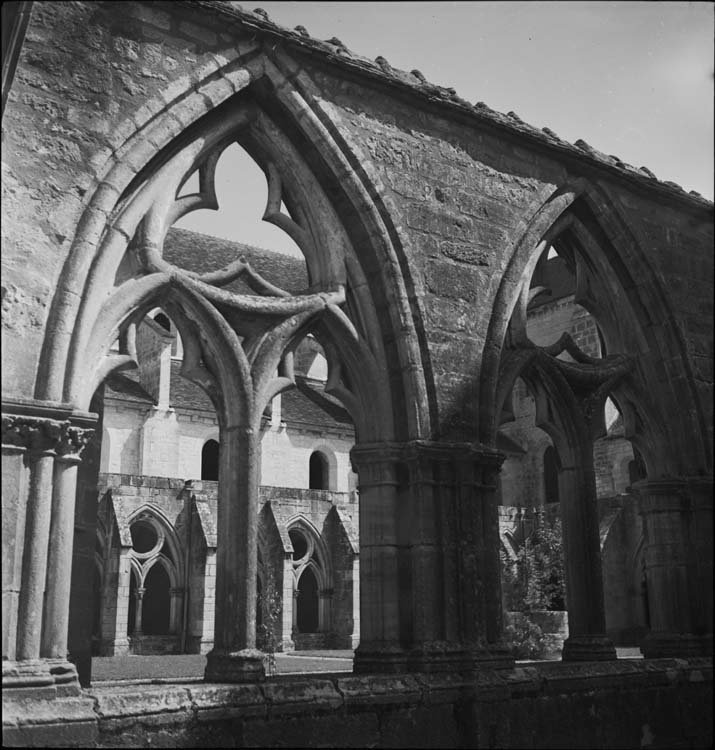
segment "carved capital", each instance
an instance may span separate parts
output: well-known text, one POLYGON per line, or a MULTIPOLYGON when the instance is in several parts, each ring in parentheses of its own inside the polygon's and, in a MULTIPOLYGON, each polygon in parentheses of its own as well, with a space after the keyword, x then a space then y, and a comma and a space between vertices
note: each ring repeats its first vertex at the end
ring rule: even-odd
POLYGON ((68 420, 58 420, 31 416, 2 414, 2 441, 3 445, 22 448, 34 452, 54 452, 59 456, 68 458, 73 457, 79 458, 82 452, 94 435, 94 429, 75 426, 68 420))
POLYGON ((502 453, 476 443, 458 442, 443 442, 416 440, 406 444, 404 451, 404 459, 409 468, 411 481, 415 482, 434 481, 444 484, 459 483, 466 483, 489 487, 495 486, 498 472, 505 457, 502 453))
POLYGON ((55 451, 61 439, 63 428, 69 426, 69 422, 30 416, 7 414, 2 414, 2 441, 3 445, 22 448, 35 452, 55 451))
POLYGON ((360 486, 363 488, 376 485, 397 484, 396 473, 396 467, 402 457, 402 445, 398 443, 385 442, 383 443, 357 444, 350 452, 351 462, 355 471, 360 474, 360 486))
POLYGON ((644 480, 635 483, 632 487, 632 491, 639 497, 640 512, 645 516, 656 513, 679 513, 685 511, 688 507, 685 481, 677 479, 670 479, 644 480))
POLYGON ((3 402, 2 415, 2 445, 36 453, 53 453, 68 460, 74 459, 79 460, 80 455, 94 434, 96 415, 77 411, 68 405, 50 402, 8 400, 3 402))
POLYGON ((478 443, 417 440, 404 443, 394 443, 390 442, 356 445, 351 452, 351 460, 354 468, 360 475, 360 487, 375 485, 397 484, 397 465, 407 466, 412 483, 436 482, 443 484, 451 484, 458 480, 488 486, 493 486, 505 455, 478 443))
POLYGON ((87 446, 93 438, 95 434, 95 429, 76 426, 68 423, 63 425, 57 445, 56 450, 58 456, 67 459, 71 458, 79 459, 87 446))

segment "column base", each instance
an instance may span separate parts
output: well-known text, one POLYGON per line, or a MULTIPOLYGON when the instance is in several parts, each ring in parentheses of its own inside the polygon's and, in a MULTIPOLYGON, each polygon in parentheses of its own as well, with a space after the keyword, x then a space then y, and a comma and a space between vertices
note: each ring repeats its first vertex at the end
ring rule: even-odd
POLYGON ((676 657, 705 656, 712 656, 713 650, 713 635, 709 634, 702 636, 686 633, 650 632, 643 640, 640 647, 645 658, 676 657))
POLYGON ((615 647, 611 639, 604 635, 603 636, 591 635, 589 636, 584 635, 570 637, 565 640, 562 653, 562 661, 598 661, 613 660, 617 659, 617 655, 615 647))
POLYGON ((130 643, 128 637, 124 637, 105 641, 101 641, 99 649, 101 656, 121 656, 128 655, 130 651, 130 643))
POLYGON ((407 651, 398 645, 385 645, 377 643, 361 643, 354 652, 353 674, 396 674, 410 671, 408 665, 409 661, 407 651))
POLYGON ((378 646, 367 644, 360 644, 355 652, 353 672, 357 674, 374 673, 398 673, 415 672, 435 674, 440 673, 471 673, 477 670, 507 669, 513 667, 514 661, 506 649, 498 646, 485 648, 459 643, 434 641, 407 650, 396 646, 378 646))
POLYGON ((244 649, 237 652, 225 652, 213 650, 207 654, 207 664, 204 677, 205 682, 242 683, 258 682, 265 680, 264 654, 256 649, 244 649))
POLYGON ((285 653, 291 652, 295 650, 295 644, 292 638, 288 636, 286 636, 281 639, 280 648, 279 650, 285 653))
POLYGON ((494 644, 487 647, 482 646, 470 648, 469 652, 474 668, 478 670, 490 670, 509 669, 513 668, 515 664, 515 660, 506 646, 502 644, 494 644))
POLYGON ((2 674, 2 693, 10 697, 31 692, 33 698, 51 699, 59 697, 78 696, 81 690, 78 675, 75 665, 65 659, 39 659, 35 660, 11 661, 3 661, 2 674))

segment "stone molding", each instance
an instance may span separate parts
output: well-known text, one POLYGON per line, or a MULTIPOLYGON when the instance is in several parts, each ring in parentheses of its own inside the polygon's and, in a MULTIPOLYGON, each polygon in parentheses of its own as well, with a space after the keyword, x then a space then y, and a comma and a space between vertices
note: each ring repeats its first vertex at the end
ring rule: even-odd
POLYGON ((398 675, 350 674, 302 676, 285 675, 257 684, 222 684, 200 683, 92 687, 77 698, 54 701, 4 696, 3 737, 5 745, 46 747, 61 744, 74 747, 176 745, 191 747, 230 745, 239 730, 248 747, 285 745, 286 732, 297 725, 306 746, 460 746, 466 737, 479 746, 526 747, 533 742, 534 716, 542 717, 542 747, 573 746, 574 737, 590 736, 609 747, 633 746, 642 735, 644 723, 651 728, 658 747, 712 746, 712 723, 708 714, 712 687, 712 659, 691 657, 582 663, 542 662, 502 670, 482 669, 476 676, 450 673, 398 675))
POLYGON ((35 453, 52 453, 66 460, 79 459, 94 435, 97 416, 89 413, 78 412, 67 406, 37 402, 9 402, 2 403, 2 443, 4 447, 26 450, 35 453))
POLYGON ((195 4, 202 14, 215 14, 228 26, 236 22, 244 29, 267 36, 274 48, 273 38, 288 44, 291 51, 315 60, 318 64, 335 66, 343 69, 345 75, 354 75, 387 92, 415 100, 423 107, 439 107, 441 116, 446 112, 456 119, 464 118, 500 132, 512 133, 528 142, 532 147, 548 154, 556 152, 566 158, 575 158, 646 192, 654 191, 684 203, 694 210, 711 210, 712 203, 698 194, 688 193, 678 184, 657 179, 651 171, 642 167, 638 169, 626 164, 616 157, 605 155, 580 139, 573 143, 563 140, 548 128, 539 129, 523 121, 512 112, 504 114, 491 109, 482 102, 472 104, 460 98, 454 90, 429 83, 419 71, 406 72, 394 68, 381 56, 373 61, 352 52, 334 38, 326 41, 312 38, 303 26, 290 30, 271 21, 267 14, 252 12, 237 8, 232 4, 198 0, 195 4))
POLYGON ((639 498, 639 507, 642 515, 647 515, 653 513, 675 513, 687 511, 689 506, 686 480, 675 478, 665 478, 667 479, 644 480, 637 482, 632 486, 632 490, 639 498))
MULTIPOLYGON (((351 461, 358 472, 362 471, 363 475, 359 483, 361 487, 390 484, 397 485, 396 468, 398 464, 407 464, 417 481, 425 474, 426 462, 448 463, 453 465, 462 466, 469 464, 496 474, 505 457, 501 452, 478 443, 465 442, 437 441, 418 439, 401 443, 388 441, 377 443, 357 444, 351 451, 351 461)), ((492 486, 489 480, 486 486, 492 486)))

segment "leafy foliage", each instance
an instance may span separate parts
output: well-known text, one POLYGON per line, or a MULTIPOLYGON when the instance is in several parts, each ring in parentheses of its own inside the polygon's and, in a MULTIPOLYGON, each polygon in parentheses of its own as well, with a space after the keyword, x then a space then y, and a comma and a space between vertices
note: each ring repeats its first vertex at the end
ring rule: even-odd
POLYGON ((539 659, 555 649, 555 637, 544 632, 528 613, 540 610, 559 611, 565 609, 565 587, 563 554, 560 518, 550 523, 539 514, 535 519, 535 529, 517 551, 516 560, 512 560, 502 549, 502 585, 505 610, 525 613, 504 628, 505 643, 515 659, 539 659))
POLYGON ((534 622, 527 616, 512 624, 508 624, 504 630, 504 639, 508 649, 515 659, 527 659, 534 660, 542 658, 548 650, 548 641, 540 626, 534 622))
POLYGON ((505 608, 512 611, 520 611, 547 610, 556 611, 565 609, 565 590, 564 567, 560 518, 551 523, 538 516, 536 527, 531 535, 518 550, 516 561, 512 561, 502 549, 502 580, 505 608))
POLYGON ((282 596, 277 587, 273 570, 269 567, 266 572, 262 588, 257 598, 257 610, 260 614, 257 629, 256 639, 258 648, 265 653, 265 666, 268 676, 276 674, 276 666, 275 653, 279 648, 279 640, 277 635, 282 614, 282 596))

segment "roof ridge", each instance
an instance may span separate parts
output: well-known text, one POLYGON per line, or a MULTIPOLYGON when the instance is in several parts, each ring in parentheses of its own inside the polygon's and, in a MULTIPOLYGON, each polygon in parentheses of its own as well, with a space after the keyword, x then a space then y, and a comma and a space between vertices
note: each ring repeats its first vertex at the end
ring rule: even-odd
POLYGON ((223 15, 229 15, 259 31, 276 34, 301 47, 317 53, 339 65, 347 66, 377 77, 435 101, 476 117, 481 120, 531 138, 545 145, 581 157, 585 156, 597 164, 645 186, 667 192, 700 207, 713 207, 714 203, 695 190, 687 191, 678 184, 669 180, 659 180, 648 167, 635 167, 613 155, 608 155, 594 148, 580 138, 572 143, 561 138, 548 127, 538 128, 524 121, 513 111, 504 114, 492 109, 482 102, 478 102, 473 105, 458 95, 455 89, 430 83, 420 71, 415 69, 409 73, 391 66, 384 57, 378 56, 374 61, 353 53, 336 37, 326 40, 320 40, 312 37, 304 26, 297 26, 292 30, 273 22, 266 11, 259 7, 252 11, 244 9, 242 5, 232 0, 182 0, 185 4, 213 10, 223 15))
POLYGON ((235 240, 190 229, 173 226, 169 228, 168 233, 179 232, 200 237, 204 237, 223 242, 233 246, 238 246, 242 248, 270 255, 274 255, 290 259, 298 263, 304 263, 304 259, 294 255, 276 250, 235 240))

